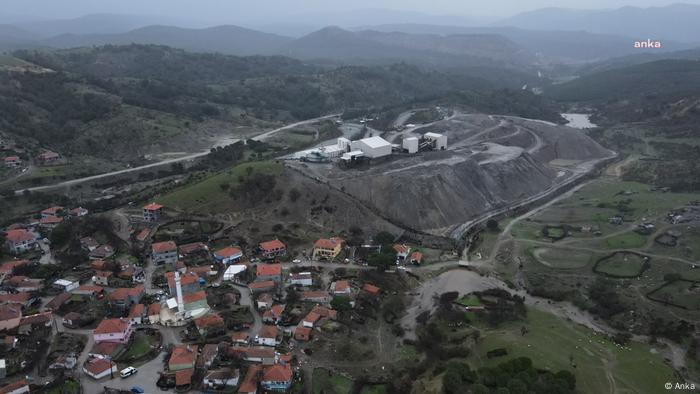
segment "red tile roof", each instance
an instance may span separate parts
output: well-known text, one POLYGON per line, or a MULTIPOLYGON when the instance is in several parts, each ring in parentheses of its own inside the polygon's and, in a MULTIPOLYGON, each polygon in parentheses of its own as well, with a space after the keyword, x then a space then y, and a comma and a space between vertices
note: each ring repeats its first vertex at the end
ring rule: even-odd
POLYGON ((89 285, 85 284, 87 285, 82 285, 77 288, 76 291, 99 293, 104 292, 104 288, 100 286, 94 285, 89 285))
POLYGON ((247 332, 241 331, 237 331, 232 334, 231 337, 234 342, 247 342, 250 338, 249 334, 247 332))
POLYGON ((302 340, 305 341, 310 339, 312 331, 312 329, 308 327, 302 327, 300 326, 295 329, 294 337, 298 340, 302 340))
POLYGON ((206 299, 206 295, 205 291, 200 291, 195 293, 185 294, 183 297, 183 301, 186 305, 187 304, 199 301, 204 300, 206 299))
POLYGON ((306 292, 301 292, 300 297, 303 301, 305 299, 320 298, 326 298, 330 297, 328 292, 326 291, 304 291, 306 292))
POLYGON ((261 338, 277 338, 279 331, 277 327, 272 325, 263 325, 259 331, 257 336, 261 338))
POLYGON ((190 365, 194 366, 197 355, 198 350, 198 346, 194 345, 180 345, 174 347, 171 354, 169 361, 169 366, 182 365, 190 365))
POLYGON ((194 373, 194 368, 189 368, 191 369, 180 370, 175 373, 176 381, 176 386, 190 385, 191 383, 192 377, 194 373))
POLYGON ((328 239, 322 238, 317 240, 314 244, 314 248, 327 249, 333 250, 334 249, 340 244, 341 244, 345 241, 343 239, 335 237, 333 237, 328 239))
POLYGON ((95 344, 90 353, 102 355, 107 356, 113 356, 116 352, 122 348, 122 344, 111 342, 102 342, 95 344))
POLYGON ((194 320, 194 322, 198 329, 204 329, 214 327, 222 326, 225 324, 223 319, 219 315, 215 313, 211 313, 194 320))
POLYGON ((20 158, 17 156, 9 156, 4 159, 5 163, 10 162, 20 161, 20 158))
POLYGON ((7 385, 0 387, 0 394, 5 394, 10 393, 21 388, 29 385, 28 381, 24 379, 8 384, 7 385))
MULTIPOLYGON (((198 282, 199 277, 196 273, 188 272, 184 274, 180 274, 180 282, 182 286, 185 286, 194 283, 198 282)), ((166 277, 169 287, 174 288, 175 286, 175 272, 170 271, 165 273, 165 277, 166 277)))
POLYGON ((336 319, 337 315, 337 311, 333 309, 324 307, 319 305, 315 305, 312 310, 311 312, 316 313, 322 317, 325 318, 336 319))
POLYGON ((241 393, 250 393, 257 392, 258 384, 262 375, 263 367, 259 365, 253 365, 249 367, 245 377, 238 390, 241 393))
POLYGON ((15 268, 23 266, 28 264, 29 260, 24 259, 20 259, 18 260, 14 260, 6 262, 1 265, 0 266, 0 273, 4 273, 8 274, 13 272, 15 268))
POLYGON ((124 300, 130 297, 134 297, 139 295, 144 292, 144 285, 140 285, 133 288, 117 288, 109 295, 108 299, 111 301, 120 300, 124 300))
POLYGON ((346 280, 335 281, 335 292, 346 292, 350 289, 350 285, 348 281, 346 280))
POLYGON ((419 251, 416 251, 411 254, 410 259, 412 261, 416 261, 420 263, 421 262, 423 258, 423 254, 419 251))
POLYGON ((293 375, 291 367, 289 364, 282 365, 280 364, 276 364, 265 368, 263 375, 262 381, 283 382, 287 382, 291 381, 293 375))
POLYGON ((109 278, 110 277, 113 275, 113 272, 109 271, 96 271, 94 276, 99 277, 109 278))
POLYGON ((63 218, 55 216, 48 216, 44 218, 42 218, 40 219, 40 223, 43 224, 54 224, 63 222, 63 218))
POLYGON ((151 230, 147 228, 142 230, 136 235, 136 239, 141 242, 145 241, 149 235, 151 230))
POLYGON ((120 318, 114 318, 110 319, 103 319, 95 329, 93 334, 125 333, 130 326, 130 324, 128 320, 120 318))
POLYGON ((196 243, 191 243, 187 244, 179 245, 179 251, 182 255, 186 255, 192 253, 202 250, 206 250, 207 249, 207 245, 201 242, 194 242, 196 243))
POLYGON ((215 255, 223 258, 227 258, 235 256, 242 255, 242 250, 236 247, 227 247, 222 249, 221 249, 214 252, 215 255))
POLYGON ((256 276, 272 276, 281 275, 282 269, 282 264, 258 264, 256 270, 256 276))
POLYGON ((304 322, 308 322, 313 324, 317 322, 320 318, 321 317, 319 314, 312 311, 313 312, 309 312, 303 320, 304 322))
POLYGON ((162 205, 155 203, 151 203, 143 207, 144 210, 158 210, 164 207, 162 205))
POLYGON ((394 243, 393 248, 396 253, 404 253, 402 254, 408 253, 409 248, 408 247, 408 246, 400 244, 395 244, 394 243))
POLYGON ((18 229, 14 230, 11 230, 6 233, 5 239, 13 243, 17 243, 34 240, 35 239, 34 235, 25 229, 18 229))
POLYGON ((38 313, 31 315, 22 317, 21 322, 20 320, 20 325, 32 325, 45 324, 49 322, 53 318, 52 312, 44 312, 38 313))
POLYGON ((55 215, 59 212, 64 210, 65 208, 61 206, 55 206, 42 210, 41 213, 43 215, 55 215))
POLYGON ((264 251, 268 252, 286 248, 285 244, 280 241, 281 240, 276 239, 274 240, 262 242, 259 244, 259 248, 264 251))
POLYGON ((371 294, 376 295, 380 293, 380 288, 375 286, 371 284, 366 284, 363 286, 363 290, 371 294))
POLYGON ((139 317, 143 316, 145 311, 145 305, 143 304, 134 304, 130 309, 128 317, 130 318, 139 317))
POLYGON ((87 362, 84 368, 89 372, 94 375, 98 375, 113 368, 116 364, 104 358, 94 358, 87 362))
POLYGON ((161 304, 159 303, 152 303, 154 304, 150 304, 148 308, 148 315, 151 316, 158 315, 160 312, 161 308, 161 304))
POLYGON ((0 305, 0 321, 2 321, 14 319, 21 318, 22 315, 21 306, 17 304, 6 304, 4 305, 0 305))
POLYGON ((31 299, 31 295, 27 292, 21 292, 14 294, 0 294, 0 302, 5 303, 16 303, 23 304, 31 299))
POLYGON ((153 253, 163 253, 167 252, 176 251, 177 249, 177 245, 172 241, 166 241, 164 242, 160 242, 152 244, 152 249, 153 253))
POLYGON ((275 282, 273 281, 263 281, 261 282, 255 282, 248 284, 249 289, 253 290, 258 289, 263 289, 270 288, 275 286, 275 282))

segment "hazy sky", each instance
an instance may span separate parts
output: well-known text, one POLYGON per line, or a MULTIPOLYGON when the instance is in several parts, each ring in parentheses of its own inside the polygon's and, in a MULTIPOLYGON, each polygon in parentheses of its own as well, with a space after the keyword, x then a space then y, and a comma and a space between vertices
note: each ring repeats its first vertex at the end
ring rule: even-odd
MULTIPOLYGON (((588 8, 615 8, 627 5, 632 5, 641 7, 666 5, 673 2, 666 0, 487 0, 301 0, 0 0, 2 4, 0 14, 8 14, 49 18, 67 18, 92 13, 116 13, 157 15, 210 22, 240 21, 248 19, 252 22, 259 22, 264 19, 279 21, 298 14, 331 12, 367 8, 386 8, 420 12, 438 15, 447 14, 466 16, 508 16, 524 11, 545 7, 588 8)), ((700 0, 684 0, 685 3, 700 4, 700 0)))

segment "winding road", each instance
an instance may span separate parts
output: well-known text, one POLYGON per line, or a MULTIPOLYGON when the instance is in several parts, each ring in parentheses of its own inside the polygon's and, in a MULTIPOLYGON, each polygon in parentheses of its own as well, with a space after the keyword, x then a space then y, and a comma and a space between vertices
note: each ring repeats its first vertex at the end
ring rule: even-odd
MULTIPOLYGON (((96 180, 129 173, 141 171, 147 169, 196 159, 208 155, 211 148, 200 152, 188 154, 180 157, 168 159, 145 165, 81 178, 61 182, 49 185, 39 186, 15 191, 15 194, 21 194, 27 191, 31 192, 42 191, 58 188, 72 186, 96 180)), ((256 141, 261 141, 279 132, 303 125, 310 124, 323 120, 330 119, 340 116, 340 114, 331 114, 297 122, 268 131, 249 139, 256 141)), ((240 141, 240 139, 227 138, 218 141, 212 148, 228 145, 240 141)))

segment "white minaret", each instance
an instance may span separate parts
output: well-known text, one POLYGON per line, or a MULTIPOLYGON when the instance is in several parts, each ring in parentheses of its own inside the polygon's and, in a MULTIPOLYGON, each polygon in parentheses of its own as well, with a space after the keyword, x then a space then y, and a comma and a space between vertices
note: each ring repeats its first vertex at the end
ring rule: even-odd
POLYGON ((180 314, 184 313, 184 304, 182 292, 180 275, 178 271, 175 271, 176 296, 178 307, 178 313, 181 313, 180 314))

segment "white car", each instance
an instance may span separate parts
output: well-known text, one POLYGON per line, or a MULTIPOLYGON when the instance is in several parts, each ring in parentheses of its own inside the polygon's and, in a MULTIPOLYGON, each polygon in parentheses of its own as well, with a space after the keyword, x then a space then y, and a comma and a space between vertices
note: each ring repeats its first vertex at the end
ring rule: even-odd
POLYGON ((294 259, 292 262, 292 263, 297 264, 301 263, 301 260, 299 259, 294 259))
POLYGON ((137 373, 139 371, 135 368, 130 366, 120 371, 120 374, 121 378, 126 378, 132 375, 137 373))

